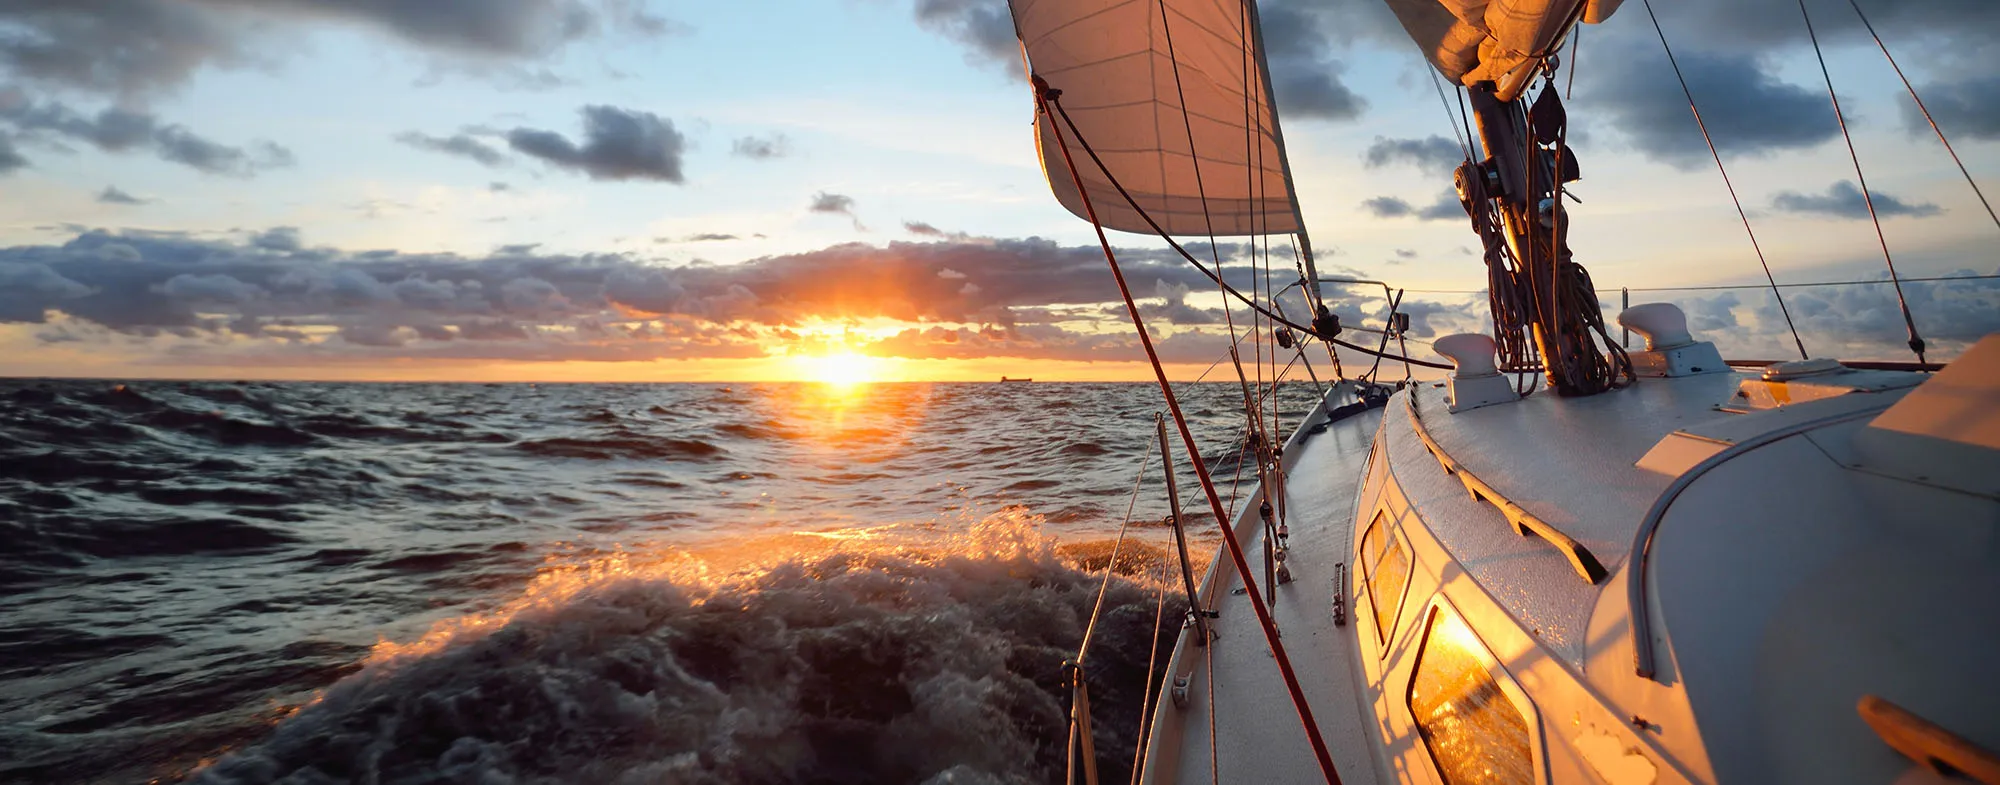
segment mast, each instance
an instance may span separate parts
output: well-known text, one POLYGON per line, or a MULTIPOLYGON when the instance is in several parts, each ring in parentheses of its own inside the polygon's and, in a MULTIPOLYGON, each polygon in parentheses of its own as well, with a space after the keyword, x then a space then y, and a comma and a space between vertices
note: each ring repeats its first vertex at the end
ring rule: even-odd
POLYGON ((1259 13, 1256 0, 1243 0, 1248 10, 1248 36, 1254 53, 1263 95, 1268 102, 1273 140, 1292 212, 1298 227, 1296 231, 1306 279, 1304 288, 1315 318, 1327 313, 1319 289, 1319 279, 1308 233, 1299 202, 1283 134, 1279 111, 1272 88, 1267 51, 1264 44, 1259 13))

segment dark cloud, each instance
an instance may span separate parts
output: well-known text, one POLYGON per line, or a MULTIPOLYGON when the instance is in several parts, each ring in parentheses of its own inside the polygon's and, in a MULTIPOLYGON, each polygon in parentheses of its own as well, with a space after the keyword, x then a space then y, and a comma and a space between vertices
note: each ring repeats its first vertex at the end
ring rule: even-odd
POLYGON ((767 138, 762 138, 755 136, 746 136, 735 139, 732 144, 732 155, 758 160, 769 160, 787 156, 790 151, 790 140, 782 134, 775 134, 767 138))
POLYGON ((413 131, 396 134, 395 141, 423 150, 463 157, 489 167, 503 165, 507 160, 505 156, 488 144, 469 134, 461 133, 446 137, 432 136, 413 131))
MULTIPOLYGON (((1741 53, 1676 52, 1678 61, 1713 141, 1723 156, 1764 156, 1787 150, 1809 149, 1838 136, 1839 130, 1824 91, 1780 81, 1772 64, 1741 53)), ((1665 56, 1655 48, 1608 60, 1590 79, 1579 79, 1579 101, 1588 100, 1617 132, 1643 155, 1684 169, 1708 165, 1709 151, 1665 56)))
POLYGON ((1397 218, 1411 216, 1416 210, 1405 200, 1390 196, 1381 196, 1369 199, 1363 202, 1361 206, 1364 211, 1378 218, 1397 218))
POLYGON ((150 200, 140 198, 127 193, 113 186, 107 186, 95 199, 100 203, 124 205, 139 205, 148 203, 150 200))
POLYGON ((1458 143, 1450 139, 1434 135, 1423 139, 1413 139, 1376 137, 1363 155, 1364 164, 1370 168, 1380 168, 1399 163, 1408 164, 1428 173, 1449 173, 1464 160, 1465 155, 1458 143))
POLYGON ((915 235, 929 237, 940 237, 947 236, 945 232, 928 223, 919 221, 905 221, 903 225, 906 232, 915 235))
POLYGON ((653 242, 662 244, 675 243, 690 243, 732 241, 741 239, 740 235, 725 233, 704 232, 692 234, 677 238, 665 237, 656 237, 653 242))
POLYGON ((967 47, 967 60, 971 62, 998 62, 1005 65, 1010 76, 1020 78, 1019 49, 1011 15, 1005 2, 998 0, 917 0, 914 10, 917 21, 926 28, 937 32, 967 47))
POLYGON ((0 4, 0 67, 18 81, 50 87, 132 96, 181 86, 202 67, 264 63, 279 59, 283 51, 266 43, 288 27, 329 22, 374 28, 424 50, 476 62, 545 57, 573 42, 608 31, 657 36, 671 25, 630 0, 432 0, 428 2, 389 2, 382 0, 274 0, 257 4, 240 0, 93 0, 89 2, 19 2, 0 4))
POLYGON ((686 138, 674 128, 671 122, 652 113, 603 105, 583 107, 584 137, 580 145, 555 132, 518 127, 505 135, 513 150, 563 168, 579 171, 596 180, 628 180, 639 179, 683 183, 682 159, 686 138))
MULTIPOLYGON (((44 323, 52 312, 63 314, 45 340, 185 339, 206 347, 207 361, 258 364, 341 362, 343 357, 644 360, 665 357, 760 357, 804 322, 883 318, 954 331, 965 325, 990 325, 1012 356, 1122 358, 1130 335, 1122 313, 1102 314, 1116 294, 1095 246, 1069 247, 1038 239, 844 245, 730 265, 658 266, 620 255, 558 255, 527 245, 503 247, 483 256, 340 251, 306 245, 291 228, 279 227, 226 243, 167 233, 85 231, 64 244, 0 248, 0 322, 44 323)), ((1159 326, 1183 332, 1216 322, 1220 312, 1189 307, 1186 292, 1214 290, 1199 273, 1156 249, 1121 250, 1128 276, 1157 293, 1144 304, 1159 326)), ((1235 264, 1230 277, 1247 287, 1250 265, 1235 264)), ((1230 244, 1220 252, 1234 263, 1247 251, 1230 244)), ((1196 334, 1175 346, 1211 346, 1196 334)))
POLYGON ((850 196, 822 191, 815 194, 808 208, 809 212, 847 216, 857 231, 866 231, 866 227, 862 224, 854 210, 855 200, 850 196))
POLYGON ((180 125, 165 123, 148 113, 112 107, 88 115, 56 101, 34 102, 17 90, 0 92, 0 122, 7 122, 26 138, 42 138, 51 143, 64 139, 87 143, 110 154, 148 149, 162 159, 191 167, 206 173, 242 176, 295 164, 292 152, 271 142, 253 142, 248 148, 231 146, 209 140, 180 125))
POLYGON ((301 250, 303 246, 299 230, 294 227, 274 227, 263 231, 252 234, 249 239, 249 245, 253 248, 268 251, 287 253, 301 250))
POLYGON ((813 212, 828 213, 853 216, 854 200, 849 196, 821 191, 815 194, 808 209, 813 212))
POLYGON ((1423 220, 1453 220, 1466 218, 1464 208, 1454 193, 1447 190, 1429 205, 1419 209, 1400 197, 1382 196, 1369 199, 1360 204, 1363 211, 1377 218, 1393 218, 1416 217, 1423 220))
POLYGON ((488 192, 501 193, 513 190, 509 183, 499 181, 495 181, 488 184, 488 192))
POLYGON ((11 135, 0 133, 0 176, 4 176, 18 169, 28 166, 29 162, 14 146, 11 135))
MULTIPOLYGON (((1806 194, 1790 191, 1779 192, 1772 200, 1773 207, 1781 211, 1855 220, 1864 220, 1870 218, 1866 197, 1853 181, 1842 180, 1834 183, 1822 194, 1806 194)), ((1943 210, 1933 203, 1909 203, 1881 191, 1873 191, 1872 197, 1876 214, 1882 217, 1929 217, 1941 214, 1943 210)))
MULTIPOLYGON (((1947 137, 2000 140, 2000 77, 1986 76, 1951 82, 1932 83, 1919 88, 1919 95, 1924 97, 1926 106, 1947 137)), ((1905 121, 1913 133, 1931 134, 1931 127, 1913 102, 1905 101, 1903 109, 1905 121)))
POLYGON ((1357 119, 1365 110, 1368 102, 1340 81, 1345 66, 1331 55, 1336 49, 1335 36, 1326 28, 1332 23, 1323 6, 1301 2, 1273 2, 1260 5, 1259 15, 1274 97, 1285 118, 1306 118, 1339 121, 1357 119))

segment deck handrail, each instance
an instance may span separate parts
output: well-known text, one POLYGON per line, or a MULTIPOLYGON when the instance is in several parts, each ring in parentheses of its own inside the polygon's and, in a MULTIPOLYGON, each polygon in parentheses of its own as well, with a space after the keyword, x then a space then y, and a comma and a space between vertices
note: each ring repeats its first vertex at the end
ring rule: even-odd
POLYGON ((1535 535, 1556 547, 1565 557, 1577 574, 1593 585, 1600 583, 1608 572, 1588 548, 1525 509, 1467 470, 1436 444, 1423 425, 1416 403, 1417 388, 1411 388, 1405 398, 1414 431, 1426 448, 1438 461, 1445 472, 1457 477, 1476 500, 1491 503, 1499 510, 1522 536, 1535 535))

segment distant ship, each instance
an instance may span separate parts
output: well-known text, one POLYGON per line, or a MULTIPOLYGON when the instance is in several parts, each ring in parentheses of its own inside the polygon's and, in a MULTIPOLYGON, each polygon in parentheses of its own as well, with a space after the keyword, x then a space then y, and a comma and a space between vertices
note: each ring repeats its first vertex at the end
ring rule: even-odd
POLYGON ((1003 383, 1025 383, 1032 382, 1033 378, 1012 378, 1003 376, 999 381, 1003 383))

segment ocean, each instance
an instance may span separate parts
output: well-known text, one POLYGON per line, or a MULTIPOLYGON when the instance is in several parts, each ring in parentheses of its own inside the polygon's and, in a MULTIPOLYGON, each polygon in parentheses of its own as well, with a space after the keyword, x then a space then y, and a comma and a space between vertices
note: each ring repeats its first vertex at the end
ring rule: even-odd
MULTIPOLYGON (((50 380, 0 380, 0 782, 403 783, 1037 783, 1061 780, 1068 696, 1061 677, 1106 586, 1087 664, 1102 777, 1128 779, 1149 666, 1167 655, 1185 609, 1173 565, 1153 416, 1164 408, 1153 384, 392 384, 50 380), (1129 509, 1132 525, 1108 583, 1104 574, 1129 509)), ((1252 492, 1241 388, 1233 382, 1181 385, 1182 404, 1225 497, 1252 492)), ((1219 536, 1175 440, 1196 559, 1205 561, 1219 536)), ((1283 387, 1276 410, 1284 434, 1316 398, 1310 384, 1283 387)))

